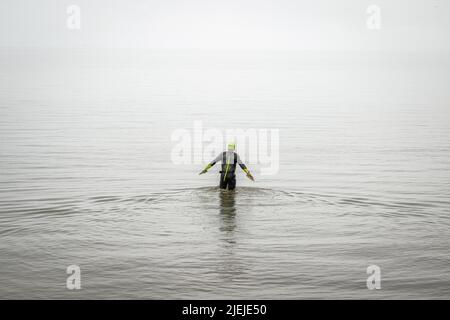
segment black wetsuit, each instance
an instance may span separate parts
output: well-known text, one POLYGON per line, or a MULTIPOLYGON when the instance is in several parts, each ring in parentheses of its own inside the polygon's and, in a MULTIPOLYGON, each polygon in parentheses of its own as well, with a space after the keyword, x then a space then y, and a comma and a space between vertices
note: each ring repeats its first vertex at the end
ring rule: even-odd
POLYGON ((236 186, 236 177, 235 172, 237 164, 245 171, 247 169, 240 159, 237 153, 230 151, 224 151, 223 153, 218 155, 215 160, 213 160, 210 164, 212 167, 217 161, 222 161, 222 168, 220 172, 221 173, 220 180, 220 188, 223 189, 234 190, 236 186))

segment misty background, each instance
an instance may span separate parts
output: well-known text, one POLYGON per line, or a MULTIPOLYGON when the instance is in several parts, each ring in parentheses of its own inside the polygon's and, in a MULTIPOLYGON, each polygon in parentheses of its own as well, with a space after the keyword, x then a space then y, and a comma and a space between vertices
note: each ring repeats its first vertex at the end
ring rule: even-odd
POLYGON ((173 1, 118 0, 76 1, 45 0, 39 1, 5 0, 0 3, 0 45, 7 47, 48 47, 121 48, 255 50, 354 51, 448 51, 450 47, 448 39, 450 3, 444 0, 395 0, 364 1, 356 0, 334 1, 330 0, 306 1, 285 0, 277 1, 236 0, 226 1, 173 1), (66 29, 67 9, 72 4, 81 8, 81 29, 77 31, 66 29), (366 10, 371 4, 381 8, 381 30, 369 30, 366 26, 368 14, 366 10))
MULTIPOLYGON (((380 299, 449 298, 450 196, 450 73, 449 0, 386 1, 266 1, 137 1, 1 0, 0 5, 0 298, 51 298, 226 299, 375 298, 380 299), (218 191, 218 164, 205 175, 198 176, 205 164, 177 165, 171 162, 172 133, 181 129, 192 132, 195 121, 201 121, 205 129, 279 129, 279 171, 273 175, 260 175, 260 164, 247 164, 257 181, 249 181, 238 167, 236 192, 218 191), (66 289, 67 267, 74 264, 81 268, 81 290, 66 289), (366 267, 377 264, 381 270, 381 290, 368 290, 366 267), (68 29, 69 6, 80 7, 81 30, 68 29), (380 29, 368 29, 369 7, 380 9, 380 29)), ((246 153, 238 143, 237 151, 246 163, 246 153)))

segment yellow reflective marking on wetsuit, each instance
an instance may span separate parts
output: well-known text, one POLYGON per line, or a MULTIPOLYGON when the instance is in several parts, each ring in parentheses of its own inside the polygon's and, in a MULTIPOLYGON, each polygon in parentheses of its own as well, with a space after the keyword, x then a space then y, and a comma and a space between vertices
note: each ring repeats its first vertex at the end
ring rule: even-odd
POLYGON ((230 166, 228 158, 225 154, 227 164, 225 174, 223 180, 224 182, 227 176, 227 173, 229 169, 229 164, 230 166))

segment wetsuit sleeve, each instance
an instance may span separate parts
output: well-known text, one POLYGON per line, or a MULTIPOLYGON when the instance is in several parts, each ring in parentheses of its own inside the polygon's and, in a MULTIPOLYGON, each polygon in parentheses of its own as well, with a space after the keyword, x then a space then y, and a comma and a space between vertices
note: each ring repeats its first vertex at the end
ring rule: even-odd
POLYGON ((211 167, 212 166, 216 164, 217 162, 221 161, 223 157, 223 153, 220 153, 214 160, 210 162, 211 167))
POLYGON ((249 171, 244 163, 243 163, 238 154, 236 154, 237 158, 237 162, 244 172, 249 173, 249 171))
POLYGON ((208 170, 218 162, 222 160, 223 156, 223 153, 220 154, 206 166, 205 170, 208 170))

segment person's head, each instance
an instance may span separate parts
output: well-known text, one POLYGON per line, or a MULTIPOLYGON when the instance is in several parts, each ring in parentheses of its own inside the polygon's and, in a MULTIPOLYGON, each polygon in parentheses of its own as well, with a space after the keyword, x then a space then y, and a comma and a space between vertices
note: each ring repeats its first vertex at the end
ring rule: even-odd
POLYGON ((228 151, 235 151, 235 146, 236 148, 235 143, 231 142, 230 142, 228 145, 228 151))

